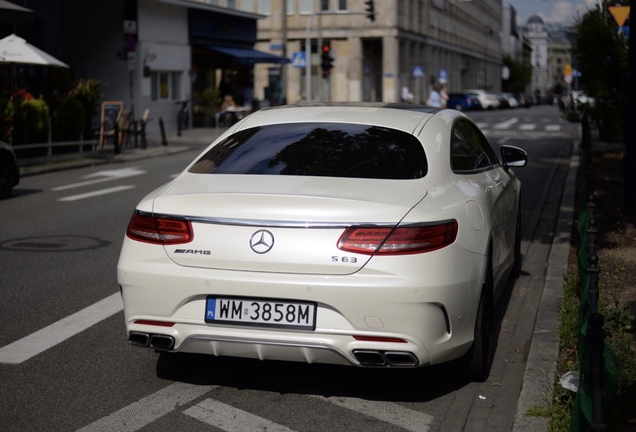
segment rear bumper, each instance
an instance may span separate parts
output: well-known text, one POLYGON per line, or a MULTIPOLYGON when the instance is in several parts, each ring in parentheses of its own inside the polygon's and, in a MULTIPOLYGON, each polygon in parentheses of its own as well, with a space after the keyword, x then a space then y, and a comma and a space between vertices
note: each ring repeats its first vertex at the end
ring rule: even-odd
POLYGON ((372 270, 366 268, 356 274, 332 276, 230 271, 182 267, 159 255, 141 261, 137 257, 148 256, 137 249, 153 247, 127 240, 118 267, 118 278, 122 291, 127 332, 131 343, 159 350, 261 359, 364 366, 418 367, 452 360, 464 354, 471 347, 485 261, 480 255, 469 252, 455 245, 428 255, 424 264, 420 256, 402 257, 399 266, 390 257, 385 259, 385 264, 376 262, 372 270), (317 309, 315 331, 205 323, 205 302, 208 295, 280 299, 315 302, 317 309), (168 322, 171 326, 152 325, 152 322, 168 322), (157 345, 151 343, 153 336, 159 336, 157 345), (400 340, 392 343, 385 338, 400 340))

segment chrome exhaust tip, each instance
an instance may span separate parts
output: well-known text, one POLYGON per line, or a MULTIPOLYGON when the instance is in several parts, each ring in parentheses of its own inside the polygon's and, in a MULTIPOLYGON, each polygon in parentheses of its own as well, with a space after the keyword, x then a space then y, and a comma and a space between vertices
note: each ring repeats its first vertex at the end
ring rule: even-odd
POLYGON ((158 350, 169 350, 173 348, 175 341, 172 336, 160 335, 151 335, 149 343, 150 347, 158 350))
POLYGON ((376 367, 413 367, 419 364, 418 358, 413 354, 409 352, 382 351, 366 350, 354 350, 352 355, 357 359, 361 366, 376 367))
POLYGON ((149 344, 150 339, 150 335, 146 333, 138 332, 130 332, 128 340, 131 345, 143 347, 147 347, 149 344))
POLYGON ((416 356, 409 352, 385 352, 384 355, 387 361, 390 366, 414 366, 418 365, 419 361, 416 356))
POLYGON ((359 361, 362 366, 370 366, 379 367, 386 366, 387 363, 384 357, 379 351, 365 350, 354 350, 353 353, 354 357, 359 361))

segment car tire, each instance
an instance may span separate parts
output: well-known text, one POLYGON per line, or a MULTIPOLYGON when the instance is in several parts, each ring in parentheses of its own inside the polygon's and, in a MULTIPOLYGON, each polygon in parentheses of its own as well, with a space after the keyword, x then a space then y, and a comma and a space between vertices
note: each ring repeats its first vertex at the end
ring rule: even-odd
POLYGON ((11 165, 4 157, 0 157, 0 199, 5 199, 9 197, 11 193, 13 185, 13 181, 15 174, 11 165))
POLYGON ((479 382, 484 382, 488 378, 492 359, 493 343, 494 321, 494 287, 492 265, 492 259, 489 257, 484 278, 478 311, 475 325, 474 336, 474 341, 472 346, 466 355, 464 368, 468 381, 479 382))

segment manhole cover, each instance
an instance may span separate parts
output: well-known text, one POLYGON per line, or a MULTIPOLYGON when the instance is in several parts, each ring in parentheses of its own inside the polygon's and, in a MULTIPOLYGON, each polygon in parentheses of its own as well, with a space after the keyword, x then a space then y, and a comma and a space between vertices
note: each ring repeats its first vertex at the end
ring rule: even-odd
POLYGON ((108 243, 96 238, 79 236, 52 236, 25 238, 9 240, 0 244, 0 248, 8 250, 35 251, 76 251, 81 250, 94 249, 106 246, 108 243))

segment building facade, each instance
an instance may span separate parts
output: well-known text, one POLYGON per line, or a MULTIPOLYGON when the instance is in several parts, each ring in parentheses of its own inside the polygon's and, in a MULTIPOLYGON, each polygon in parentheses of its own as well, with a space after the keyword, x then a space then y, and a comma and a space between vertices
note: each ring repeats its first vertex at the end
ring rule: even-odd
POLYGON ((159 132, 161 122, 168 133, 177 129, 177 112, 185 100, 191 109, 190 125, 201 126, 205 124, 199 114, 204 94, 231 92, 240 103, 258 106, 312 100, 397 102, 403 87, 408 87, 414 95, 414 102, 424 102, 433 83, 445 83, 452 92, 474 87, 499 92, 501 85, 502 48, 501 43, 502 8, 500 0, 375 0, 373 21, 369 17, 366 0, 29 0, 29 6, 35 14, 18 33, 69 65, 73 79, 94 79, 102 82, 103 101, 122 101, 137 119, 147 109, 151 110, 150 133, 159 132), (333 69, 324 77, 320 66, 322 50, 326 45, 333 59, 333 69))
POLYGON ((568 88, 564 73, 565 65, 572 65, 572 43, 566 38, 567 31, 564 27, 547 24, 537 14, 529 18, 525 26, 521 29, 524 36, 531 43, 531 60, 532 72, 531 93, 541 99, 551 98, 554 92, 563 87, 568 88))
POLYGON ((481 88, 498 92, 501 85, 502 50, 501 45, 501 2, 497 0, 403 0, 374 2, 375 16, 373 21, 367 17, 367 6, 365 0, 263 0, 259 12, 266 17, 258 22, 258 49, 264 50, 278 48, 291 58, 305 57, 304 61, 277 69, 263 64, 255 68, 254 90, 256 97, 266 99, 273 76, 281 76, 287 103, 294 103, 303 100, 371 101, 398 102, 401 89, 405 86, 411 90, 417 103, 425 101, 431 84, 437 82, 446 83, 451 91, 460 91, 465 88, 481 88), (322 46, 328 46, 335 60, 327 78, 323 78, 321 67, 322 46), (262 9, 263 2, 269 7, 262 9), (286 14, 280 13, 286 7, 286 14))

